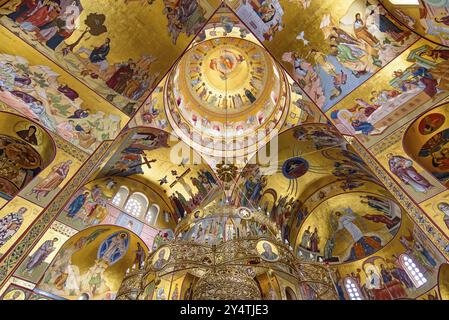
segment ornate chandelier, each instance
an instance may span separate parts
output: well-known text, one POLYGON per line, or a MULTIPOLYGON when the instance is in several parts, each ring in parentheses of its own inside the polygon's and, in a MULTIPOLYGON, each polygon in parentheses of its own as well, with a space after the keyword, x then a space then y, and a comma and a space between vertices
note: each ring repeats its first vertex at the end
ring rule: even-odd
POLYGON ((136 299, 143 300, 149 299, 224 300, 297 299, 336 299, 336 293, 328 268, 322 265, 301 260, 294 255, 291 247, 281 241, 276 234, 276 227, 269 223, 265 214, 245 208, 234 208, 230 206, 210 207, 203 212, 192 214, 180 223, 176 231, 176 239, 160 246, 147 258, 142 269, 129 270, 117 295, 118 300, 136 299), (214 233, 214 221, 226 221, 226 230, 222 231, 223 237, 208 237, 208 232, 214 233), (209 227, 200 237, 196 236, 200 233, 198 225, 204 225, 206 220, 209 227), (254 230, 264 230, 259 233, 244 232, 245 226, 254 230), (286 294, 287 287, 290 293, 286 294))

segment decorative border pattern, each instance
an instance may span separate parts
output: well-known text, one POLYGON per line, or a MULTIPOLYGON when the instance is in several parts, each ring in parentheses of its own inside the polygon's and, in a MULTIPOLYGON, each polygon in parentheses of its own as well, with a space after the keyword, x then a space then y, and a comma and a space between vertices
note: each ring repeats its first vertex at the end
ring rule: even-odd
POLYGON ((354 140, 352 145, 366 163, 373 171, 373 172, 404 208, 415 223, 423 230, 426 235, 446 258, 446 260, 449 260, 449 240, 447 236, 438 231, 439 230, 431 221, 420 207, 414 203, 411 199, 386 172, 386 169, 381 166, 377 161, 373 160, 373 158, 367 151, 358 141, 354 140))
POLYGON ((56 220, 55 220, 51 226, 51 230, 52 229, 57 232, 68 237, 69 238, 73 236, 77 233, 79 232, 79 231, 64 224, 56 220))
POLYGON ((402 139, 407 129, 414 120, 408 122, 386 137, 369 148, 369 149, 372 153, 376 155, 382 152, 386 149, 392 146, 402 139))
POLYGON ((83 163, 88 159, 89 155, 89 154, 83 151, 65 140, 58 135, 52 132, 48 132, 52 137, 55 143, 57 148, 63 151, 83 163))
POLYGON ((2 286, 16 267, 34 246, 57 216, 66 203, 70 198, 88 178, 90 174, 97 166, 102 157, 112 144, 111 140, 102 143, 96 151, 84 164, 81 168, 47 207, 33 223, 26 233, 24 237, 17 242, 7 254, 1 257, 0 268, 0 286, 2 286))

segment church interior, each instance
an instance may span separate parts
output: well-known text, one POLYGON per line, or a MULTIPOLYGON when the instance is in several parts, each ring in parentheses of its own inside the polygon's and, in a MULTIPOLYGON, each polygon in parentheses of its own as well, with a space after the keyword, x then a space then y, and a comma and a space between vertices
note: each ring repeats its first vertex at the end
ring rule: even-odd
POLYGON ((449 300, 449 0, 0 0, 0 300, 449 300))

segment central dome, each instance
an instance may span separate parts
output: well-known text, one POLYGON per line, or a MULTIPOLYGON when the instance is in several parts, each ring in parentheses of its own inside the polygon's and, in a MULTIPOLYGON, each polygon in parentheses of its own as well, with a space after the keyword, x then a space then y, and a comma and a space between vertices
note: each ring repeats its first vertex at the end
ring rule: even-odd
POLYGON ((268 94, 274 89, 278 93, 280 86, 278 81, 267 84, 267 79, 272 79, 275 71, 272 67, 271 57, 260 47, 249 41, 233 38, 224 38, 222 39, 212 40, 197 46, 187 54, 182 61, 181 76, 185 81, 190 94, 196 101, 204 114, 215 119, 226 117, 236 118, 256 107, 259 100, 268 94))
POLYGON ((224 149, 228 157, 230 151, 243 155, 249 151, 241 151, 261 142, 256 133, 261 131, 264 138, 276 127, 280 127, 284 119, 283 115, 288 99, 288 85, 284 74, 268 53, 260 46, 250 41, 237 38, 216 38, 199 43, 186 52, 171 72, 167 81, 166 102, 168 118, 178 135, 189 140, 204 153, 221 156, 224 149))

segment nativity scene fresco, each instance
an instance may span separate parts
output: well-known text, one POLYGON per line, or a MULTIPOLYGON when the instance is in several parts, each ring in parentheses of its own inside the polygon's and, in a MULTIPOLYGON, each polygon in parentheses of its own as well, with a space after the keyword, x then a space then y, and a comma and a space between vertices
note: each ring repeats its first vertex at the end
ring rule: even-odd
POLYGON ((341 300, 444 300, 449 298, 449 109, 447 29, 449 12, 446 1, 418 0, 407 6, 388 0, 150 0, 0 0, 0 241, 0 300, 341 300))

